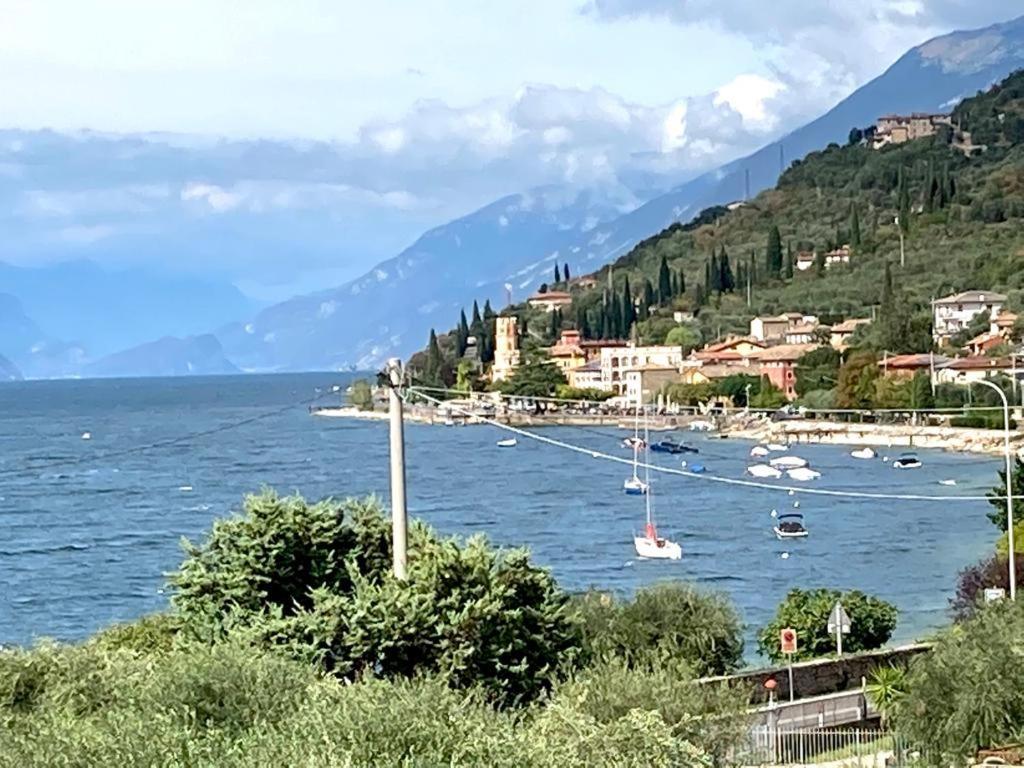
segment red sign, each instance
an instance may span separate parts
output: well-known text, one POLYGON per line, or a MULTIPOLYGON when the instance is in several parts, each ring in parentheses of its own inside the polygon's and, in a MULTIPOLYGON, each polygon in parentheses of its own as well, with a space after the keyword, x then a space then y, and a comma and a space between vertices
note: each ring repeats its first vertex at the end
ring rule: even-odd
POLYGON ((797 653, 797 634, 795 630, 791 628, 785 628, 780 631, 780 647, 783 654, 791 655, 797 653))

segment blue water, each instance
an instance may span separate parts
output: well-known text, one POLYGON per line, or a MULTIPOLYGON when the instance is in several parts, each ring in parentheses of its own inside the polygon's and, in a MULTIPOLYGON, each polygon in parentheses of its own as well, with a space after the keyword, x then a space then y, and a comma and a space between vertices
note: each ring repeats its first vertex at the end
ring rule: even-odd
MULTIPOLYGON (((310 416, 304 404, 280 410, 346 379, 336 374, 309 374, 160 380, 35 382, 0 386, 0 643, 27 643, 40 636, 74 640, 114 622, 164 608, 163 575, 181 562, 180 538, 200 538, 213 519, 236 510, 244 493, 266 486, 311 497, 388 494, 387 424, 310 416), (187 437, 277 411, 272 416, 201 437, 187 437), (136 454, 124 452, 164 440, 172 444, 136 454)), ((503 433, 492 427, 447 428, 407 426, 409 512, 449 534, 484 533, 500 545, 524 545, 571 590, 593 586, 625 592, 668 577, 691 580, 729 593, 751 633, 768 620, 782 597, 793 587, 857 588, 893 601, 901 610, 896 640, 917 638, 944 624, 957 572, 990 550, 995 531, 986 518, 986 502, 917 502, 799 497, 811 536, 805 541, 778 542, 772 534, 771 508, 786 511, 794 501, 787 493, 721 485, 708 480, 661 475, 654 480, 655 515, 661 531, 682 543, 685 558, 678 562, 636 561, 630 536, 643 522, 643 497, 625 497, 620 488, 629 468, 524 440, 513 450, 494 447, 503 433)), ((900 472, 878 461, 853 461, 848 447, 806 446, 797 451, 825 475, 807 487, 946 495, 981 495, 996 481, 997 459, 925 451, 923 469, 900 472), (952 477, 957 487, 938 485, 952 477)), ((696 437, 708 475, 742 478, 750 443, 696 437)), ((619 431, 548 427, 543 434, 619 455, 619 431)), ((677 468, 681 457, 651 455, 656 463, 677 468)))

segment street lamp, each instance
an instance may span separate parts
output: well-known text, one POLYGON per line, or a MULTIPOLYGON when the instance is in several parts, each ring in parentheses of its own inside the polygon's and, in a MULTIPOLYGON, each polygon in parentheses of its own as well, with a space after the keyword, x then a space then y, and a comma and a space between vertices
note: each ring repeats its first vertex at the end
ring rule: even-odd
POLYGON ((1010 441, 1010 409, 1008 400, 1003 390, 993 382, 987 379, 982 379, 977 382, 995 390, 1001 399, 1004 407, 1004 450, 1005 448, 1007 518, 1009 589, 1010 599, 1015 601, 1016 583, 1015 554, 1014 543, 1013 492, 1013 476, 1012 457, 1010 441))

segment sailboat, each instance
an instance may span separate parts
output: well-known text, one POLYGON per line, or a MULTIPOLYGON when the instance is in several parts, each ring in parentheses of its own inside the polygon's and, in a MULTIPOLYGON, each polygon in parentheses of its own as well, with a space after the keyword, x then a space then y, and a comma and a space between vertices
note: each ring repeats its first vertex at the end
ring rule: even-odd
POLYGON ((638 458, 640 447, 646 448, 646 440, 641 440, 639 436, 639 409, 637 409, 635 418, 634 431, 634 435, 632 439, 633 457, 633 471, 632 476, 624 481, 623 486, 624 492, 629 495, 641 495, 648 492, 648 484, 638 478, 638 458))
MULTIPOLYGON (((678 543, 659 537, 652 517, 651 506, 651 495, 649 486, 649 461, 645 461, 645 481, 648 485, 648 489, 645 498, 646 520, 643 534, 634 536, 635 551, 639 557, 649 559, 660 559, 677 560, 681 559, 682 553, 681 547, 678 543)), ((645 425, 645 438, 647 437, 645 425)))

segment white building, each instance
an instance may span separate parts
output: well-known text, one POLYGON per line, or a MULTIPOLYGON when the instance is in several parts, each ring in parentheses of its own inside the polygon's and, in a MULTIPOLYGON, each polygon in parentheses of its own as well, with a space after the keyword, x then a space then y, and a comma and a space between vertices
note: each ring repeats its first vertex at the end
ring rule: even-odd
POLYGON ((606 347, 601 349, 600 363, 601 375, 601 388, 618 396, 626 393, 626 371, 652 366, 680 368, 682 361, 682 348, 678 346, 638 346, 629 345, 622 347, 606 347))
POLYGON ((996 317, 1000 312, 1007 299, 1005 295, 988 291, 967 291, 933 301, 933 333, 936 343, 941 344, 948 340, 951 336, 967 328, 975 317, 985 311, 989 312, 990 317, 996 317))

